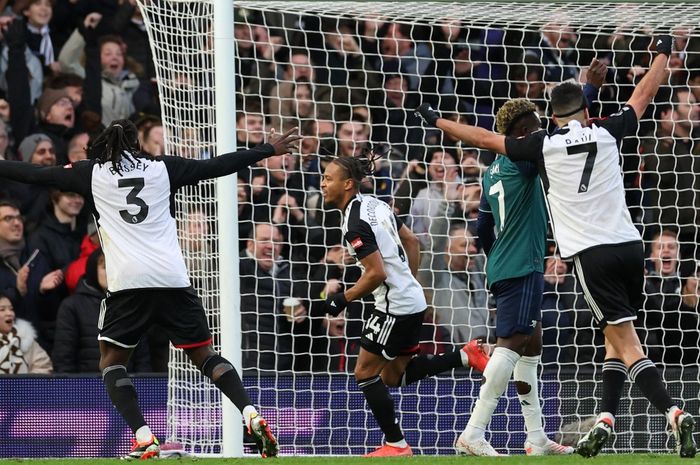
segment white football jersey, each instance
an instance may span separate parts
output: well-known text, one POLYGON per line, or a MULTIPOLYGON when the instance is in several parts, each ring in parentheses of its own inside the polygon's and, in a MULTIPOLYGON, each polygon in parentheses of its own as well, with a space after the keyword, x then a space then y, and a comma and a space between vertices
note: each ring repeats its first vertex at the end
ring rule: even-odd
POLYGON ((543 130, 521 139, 508 138, 506 142, 508 156, 514 159, 527 159, 539 161, 555 238, 563 258, 569 258, 587 249, 601 245, 617 244, 642 240, 639 232, 633 223, 625 201, 619 144, 624 136, 635 133, 637 125, 636 115, 630 107, 624 107, 620 112, 604 120, 594 121, 588 126, 583 126, 577 121, 572 121, 552 135, 546 135, 543 130))
POLYGON ((358 194, 345 208, 342 226, 343 234, 349 253, 359 261, 375 251, 380 251, 387 279, 373 291, 376 309, 391 315, 408 315, 425 311, 427 305, 422 288, 411 272, 397 231, 401 225, 387 204, 374 197, 358 194))
POLYGON ((98 221, 98 228, 107 266, 108 289, 111 293, 127 289, 146 288, 183 288, 191 285, 178 241, 176 226, 171 210, 171 186, 165 163, 150 158, 124 158, 121 162, 122 174, 116 174, 111 163, 94 164, 92 176, 92 193, 98 221))

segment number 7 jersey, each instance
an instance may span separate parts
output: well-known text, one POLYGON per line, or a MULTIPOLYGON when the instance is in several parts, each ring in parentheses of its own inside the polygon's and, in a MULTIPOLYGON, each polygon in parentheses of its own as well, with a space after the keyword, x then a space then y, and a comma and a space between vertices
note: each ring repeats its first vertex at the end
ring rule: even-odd
POLYGON ((624 137, 635 133, 637 128, 636 113, 626 105, 621 111, 604 120, 593 121, 587 126, 582 126, 578 121, 572 120, 552 135, 539 131, 523 138, 506 138, 506 155, 513 160, 533 160, 539 163, 556 240, 563 258, 569 258, 585 250, 598 246, 640 241, 641 237, 633 223, 625 201, 625 195, 620 164, 621 160, 619 145, 624 137))

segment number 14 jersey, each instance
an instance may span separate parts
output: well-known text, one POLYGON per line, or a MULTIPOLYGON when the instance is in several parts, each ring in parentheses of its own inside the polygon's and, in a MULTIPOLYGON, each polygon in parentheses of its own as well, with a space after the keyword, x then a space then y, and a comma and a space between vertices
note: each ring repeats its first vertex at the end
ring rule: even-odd
POLYGON ((569 258, 585 250, 601 245, 617 244, 642 240, 633 223, 625 201, 625 195, 620 165, 621 159, 619 145, 625 136, 635 134, 637 127, 637 120, 633 109, 625 105, 621 111, 604 120, 592 121, 590 125, 584 127, 577 121, 571 121, 552 135, 539 131, 523 138, 506 138, 506 155, 513 160, 532 160, 538 162, 545 190, 554 232, 562 257, 569 258))

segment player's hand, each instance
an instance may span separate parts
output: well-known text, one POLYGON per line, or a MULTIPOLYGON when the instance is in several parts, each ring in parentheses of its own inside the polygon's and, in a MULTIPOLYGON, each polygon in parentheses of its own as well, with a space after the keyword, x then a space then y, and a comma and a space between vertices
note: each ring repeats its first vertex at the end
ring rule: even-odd
POLYGON ((302 137, 302 136, 295 134, 299 127, 295 127, 281 135, 276 134, 274 128, 271 129, 268 143, 274 147, 275 151, 275 155, 282 155, 290 153, 298 148, 295 142, 299 141, 302 137))
POLYGON ((608 69, 606 64, 598 59, 594 58, 591 63, 587 71, 586 77, 587 83, 592 85, 599 89, 604 85, 608 69))
POLYGON ((336 316, 340 314, 347 306, 348 303, 343 291, 335 294, 327 296, 325 301, 326 313, 336 316))
POLYGON ((428 125, 434 127, 436 126, 437 121, 440 117, 437 111, 432 108, 429 103, 424 103, 418 107, 415 112, 415 115, 419 117, 428 125))
POLYGON ((659 54, 664 54, 668 57, 670 57, 672 53, 673 47, 673 43, 674 41, 672 35, 662 35, 658 36, 654 39, 655 43, 656 51, 659 54))

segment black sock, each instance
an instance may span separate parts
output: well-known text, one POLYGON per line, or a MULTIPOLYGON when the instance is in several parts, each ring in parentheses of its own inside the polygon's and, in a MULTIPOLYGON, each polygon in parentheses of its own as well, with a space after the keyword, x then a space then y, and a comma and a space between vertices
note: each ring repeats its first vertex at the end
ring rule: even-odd
POLYGON ((223 357, 217 354, 208 358, 204 363, 201 370, 203 374, 212 380, 217 388, 232 401, 241 413, 245 407, 252 404, 250 399, 235 368, 223 357))
POLYGON ((604 360, 602 375, 602 399, 601 412, 607 412, 615 416, 618 408, 625 382, 628 376, 627 368, 621 360, 612 358, 604 360))
POLYGON ((395 415, 394 402, 386 386, 379 375, 371 378, 357 381, 358 385, 363 392, 367 402, 373 414, 385 436, 387 442, 396 442, 401 441, 404 437, 395 415))
POLYGON ((664 414, 675 404, 668 393, 658 370, 652 361, 647 358, 643 358, 634 363, 629 369, 629 377, 640 389, 644 395, 657 410, 664 414))
POLYGON ((405 386, 425 378, 456 368, 463 367, 461 355, 461 350, 438 355, 420 355, 412 358, 406 367, 404 374, 401 381, 401 386, 405 386))
POLYGON ((121 365, 109 366, 103 370, 103 381, 109 396, 113 404, 134 433, 140 428, 147 424, 139 407, 137 393, 133 384, 127 374, 125 367, 121 365))

